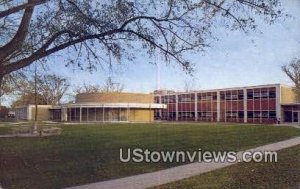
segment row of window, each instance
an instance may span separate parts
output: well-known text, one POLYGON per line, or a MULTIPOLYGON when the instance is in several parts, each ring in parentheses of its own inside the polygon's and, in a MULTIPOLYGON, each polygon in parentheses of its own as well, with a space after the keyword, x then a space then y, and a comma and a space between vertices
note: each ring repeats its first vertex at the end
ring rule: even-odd
POLYGON ((276 118, 276 111, 248 111, 247 113, 247 117, 250 118, 276 118))
MULTIPOLYGON (((276 91, 274 90, 263 90, 261 91, 247 90, 247 99, 271 99, 276 98, 276 91)), ((224 91, 220 92, 220 99, 223 100, 243 100, 244 96, 243 91, 227 92, 224 91)), ((205 95, 201 94, 198 94, 197 97, 198 101, 208 101, 217 100, 217 95, 215 92, 214 94, 205 95)), ((189 95, 178 95, 178 102, 195 102, 195 95, 191 94, 187 94, 189 95)), ((162 99, 161 103, 176 103, 176 96, 172 95, 174 96, 168 96, 162 97, 162 99)))
MULTIPOLYGON (((276 111, 248 111, 247 113, 247 117, 250 118, 276 118, 276 111)), ((226 112, 225 115, 226 118, 244 118, 244 111, 234 111, 230 112, 226 112)), ((217 112, 198 112, 198 117, 205 117, 203 118, 212 117, 217 117, 217 112)), ((194 118, 195 116, 195 112, 178 112, 178 117, 181 118, 185 118, 183 117, 190 118, 194 118)), ((176 116, 176 112, 168 112, 168 114, 164 116, 169 116, 169 118, 175 118, 176 116)))
POLYGON ((251 91, 248 91, 247 94, 247 99, 259 99, 272 98, 276 98, 276 91, 253 91, 255 92, 251 91))

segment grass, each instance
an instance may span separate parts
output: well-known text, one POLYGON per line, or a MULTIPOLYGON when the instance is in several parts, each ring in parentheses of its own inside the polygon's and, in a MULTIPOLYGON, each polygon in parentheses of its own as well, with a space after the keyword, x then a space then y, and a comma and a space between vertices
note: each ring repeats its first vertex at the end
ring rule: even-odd
POLYGON ((178 165, 174 163, 121 163, 119 160, 119 148, 140 148, 158 151, 165 150, 169 151, 174 150, 194 151, 200 149, 208 151, 243 150, 264 144, 282 140, 300 135, 300 130, 293 128, 285 127, 238 125, 206 125, 186 124, 182 125, 136 124, 111 124, 109 125, 90 125, 62 126, 63 130, 62 135, 58 136, 43 138, 10 138, 8 139, 0 138, 0 182, 4 188, 41 188, 45 189, 50 188, 59 188, 83 184, 100 181, 159 170, 178 165))
POLYGON ((11 128, 7 127, 0 127, 0 135, 12 134, 11 133, 11 128))
POLYGON ((282 150, 278 152, 278 163, 257 163, 253 162, 249 163, 242 163, 201 175, 176 182, 167 184, 152 189, 175 189, 179 188, 202 189, 206 189, 208 188, 213 189, 226 188, 230 189, 241 188, 249 189, 256 188, 270 188, 274 189, 291 188, 300 188, 300 145, 294 147, 282 150))

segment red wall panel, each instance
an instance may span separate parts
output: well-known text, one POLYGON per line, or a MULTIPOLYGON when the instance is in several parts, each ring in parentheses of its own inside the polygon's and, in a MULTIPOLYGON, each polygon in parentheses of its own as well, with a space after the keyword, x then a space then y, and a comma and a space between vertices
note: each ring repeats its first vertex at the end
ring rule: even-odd
POLYGON ((261 110, 268 110, 269 108, 268 106, 269 102, 268 104, 268 99, 262 99, 261 102, 261 110))
POLYGON ((239 100, 241 101, 238 101, 238 109, 241 111, 245 110, 244 109, 244 105, 243 100, 239 100))
POLYGON ((260 100, 254 100, 254 110, 261 110, 260 104, 260 100))
POLYGON ((247 100, 247 110, 253 110, 253 100, 247 100))
POLYGON ((274 99, 270 99, 269 102, 269 109, 272 110, 276 110, 276 100, 274 99))

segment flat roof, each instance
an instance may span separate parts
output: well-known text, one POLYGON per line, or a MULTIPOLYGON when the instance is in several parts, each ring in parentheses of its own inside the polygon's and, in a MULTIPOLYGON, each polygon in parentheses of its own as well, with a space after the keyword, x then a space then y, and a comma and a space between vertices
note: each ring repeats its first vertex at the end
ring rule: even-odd
POLYGON ((165 94, 155 94, 155 96, 169 96, 177 94, 188 94, 195 93, 212 92, 222 91, 239 90, 244 89, 259 88, 276 87, 276 86, 285 87, 291 87, 291 86, 283 84, 277 83, 273 84, 271 84, 257 85, 251 86, 237 87, 224 88, 210 89, 197 90, 188 92, 177 92, 165 94))
POLYGON ((59 106, 55 106, 49 109, 69 108, 78 108, 82 107, 87 108, 132 108, 151 109, 166 109, 167 107, 168 106, 164 104, 150 103, 76 103, 72 104, 66 104, 59 106))

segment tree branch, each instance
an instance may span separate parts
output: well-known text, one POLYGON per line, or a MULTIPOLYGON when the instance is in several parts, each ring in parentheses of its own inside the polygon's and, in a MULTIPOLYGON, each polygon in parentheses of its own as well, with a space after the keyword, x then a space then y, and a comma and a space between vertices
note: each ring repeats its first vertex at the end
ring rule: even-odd
POLYGON ((34 10, 34 6, 32 2, 35 2, 35 0, 29 0, 29 4, 32 4, 26 8, 22 18, 21 23, 19 27, 17 32, 12 40, 2 47, 0 49, 0 61, 3 61, 4 59, 15 51, 21 48, 25 40, 28 33, 28 30, 33 12, 34 10))
POLYGON ((0 12, 0 18, 2 18, 10 15, 25 9, 29 7, 31 7, 46 3, 49 0, 36 0, 29 2, 12 8, 11 8, 7 10, 3 11, 0 12))

